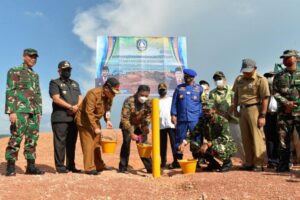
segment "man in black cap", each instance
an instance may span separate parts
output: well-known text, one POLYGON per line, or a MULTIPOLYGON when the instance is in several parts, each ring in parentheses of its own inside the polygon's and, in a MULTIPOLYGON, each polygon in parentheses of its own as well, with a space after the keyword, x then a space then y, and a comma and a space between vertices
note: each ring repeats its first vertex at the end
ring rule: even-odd
POLYGON ((273 169, 277 167, 278 166, 279 158, 278 152, 279 144, 279 138, 277 130, 277 112, 278 104, 274 96, 273 87, 273 81, 275 74, 274 72, 268 72, 263 75, 267 78, 269 84, 270 94, 268 108, 266 116, 266 124, 264 127, 264 131, 266 139, 266 145, 267 155, 268 159, 267 168, 273 169))
POLYGON ((283 64, 287 67, 285 69, 275 75, 273 82, 274 97, 275 97, 278 103, 278 112, 277 123, 279 139, 279 163, 277 168, 277 172, 286 172, 290 171, 290 167, 292 164, 290 159, 291 155, 291 139, 294 132, 299 135, 300 133, 300 100, 300 72, 299 68, 297 64, 299 57, 298 51, 294 50, 286 50, 280 58, 284 59, 283 60, 283 64))
POLYGON ((58 73, 60 77, 56 79, 50 81, 49 92, 51 99, 52 97, 53 103, 52 102, 53 111, 51 117, 51 121, 53 133, 55 166, 58 173, 66 173, 70 171, 77 173, 81 171, 75 168, 75 150, 78 132, 74 119, 75 115, 82 100, 80 88, 78 83, 70 78, 72 69, 71 64, 67 61, 61 61, 58 65, 58 73), (64 165, 65 157, 66 152, 66 165, 64 165))
POLYGON ((108 128, 112 128, 112 125, 110 112, 113 101, 114 96, 120 93, 120 83, 116 78, 112 77, 107 80, 103 86, 92 89, 88 91, 85 97, 79 107, 75 117, 75 121, 77 125, 79 132, 80 139, 83 153, 84 165, 84 169, 86 174, 93 175, 97 175, 106 168, 101 156, 100 146, 101 136, 101 129, 100 120, 103 116, 105 121, 108 128))
POLYGON ((184 69, 184 79, 185 83, 177 86, 174 92, 172 101, 171 112, 171 122, 176 126, 176 131, 175 148, 177 152, 176 157, 176 161, 172 163, 169 167, 171 169, 180 167, 177 160, 183 158, 183 149, 179 149, 180 144, 187 143, 186 139, 188 131, 192 132, 203 113, 202 112, 201 96, 203 93, 203 88, 198 84, 196 84, 194 78, 198 75, 195 71, 191 69, 184 69))
POLYGON ((251 59, 243 59, 241 71, 243 74, 238 76, 235 81, 233 88, 234 93, 234 105, 233 109, 237 116, 239 116, 239 122, 241 130, 242 138, 245 154, 245 163, 241 169, 251 171, 263 171, 264 160, 265 154, 265 148, 264 135, 263 128, 265 124, 265 118, 267 110, 268 102, 268 98, 270 95, 267 79, 256 72, 257 67, 255 61, 251 59), (237 108, 239 105, 240 111, 238 112, 237 108))

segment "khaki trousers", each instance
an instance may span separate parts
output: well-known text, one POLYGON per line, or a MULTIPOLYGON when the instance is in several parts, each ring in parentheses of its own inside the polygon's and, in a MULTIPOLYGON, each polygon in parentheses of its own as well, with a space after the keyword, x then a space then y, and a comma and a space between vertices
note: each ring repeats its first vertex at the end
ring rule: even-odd
POLYGON ((101 171, 103 170, 105 166, 101 156, 100 144, 101 136, 100 134, 95 134, 93 130, 91 128, 87 127, 78 126, 78 129, 82 148, 83 154, 84 169, 86 172, 89 171, 94 170, 101 171))
POLYGON ((265 140, 263 129, 263 127, 259 128, 258 127, 258 122, 259 110, 257 106, 251 106, 247 108, 241 108, 240 113, 240 122, 239 120, 241 132, 243 145, 245 154, 245 165, 249 166, 253 165, 258 166, 263 166, 266 151, 265 140))

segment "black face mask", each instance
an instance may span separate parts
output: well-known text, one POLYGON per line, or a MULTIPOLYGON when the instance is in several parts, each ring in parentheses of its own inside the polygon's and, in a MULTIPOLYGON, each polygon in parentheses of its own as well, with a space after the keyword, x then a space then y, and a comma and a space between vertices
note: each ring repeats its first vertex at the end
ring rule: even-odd
POLYGON ((158 92, 160 96, 160 97, 164 97, 167 93, 167 91, 163 89, 159 90, 158 92))
POLYGON ((69 79, 71 75, 71 71, 69 70, 62 70, 61 73, 61 77, 65 79, 69 79))

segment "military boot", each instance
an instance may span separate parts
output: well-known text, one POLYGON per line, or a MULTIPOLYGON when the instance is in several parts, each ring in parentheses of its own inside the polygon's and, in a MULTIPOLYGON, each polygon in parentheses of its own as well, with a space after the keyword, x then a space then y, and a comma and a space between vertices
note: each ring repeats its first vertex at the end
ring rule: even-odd
POLYGON ((232 162, 230 158, 226 160, 224 160, 224 161, 221 168, 220 167, 220 172, 225 172, 229 171, 232 167, 232 165, 233 167, 232 162))
POLYGON ((205 156, 205 158, 209 163, 203 170, 208 172, 217 171, 215 170, 220 170, 221 167, 219 163, 215 160, 213 156, 209 154, 205 154, 204 158, 205 156))
POLYGON ((13 160, 9 160, 7 161, 6 176, 15 176, 16 175, 15 168, 15 161, 13 160))
POLYGON ((36 167, 35 166, 35 160, 27 160, 27 166, 25 174, 34 175, 43 175, 45 172, 36 167))

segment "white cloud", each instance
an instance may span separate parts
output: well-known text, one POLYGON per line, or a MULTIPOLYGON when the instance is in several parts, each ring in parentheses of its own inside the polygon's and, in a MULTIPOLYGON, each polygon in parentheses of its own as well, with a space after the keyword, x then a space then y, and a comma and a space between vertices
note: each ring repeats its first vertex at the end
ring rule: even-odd
MULTIPOLYGON (((77 14, 73 22, 74 24, 73 31, 88 48, 95 50, 97 35, 133 35, 156 36, 187 36, 188 64, 191 68, 196 69, 199 75, 197 79, 205 79, 212 81, 211 77, 215 71, 221 70, 228 74, 227 79, 232 83, 234 79, 239 73, 242 59, 247 57, 254 58, 260 67, 259 71, 264 72, 268 70, 273 66, 275 62, 281 62, 278 58, 282 51, 289 48, 300 49, 300 42, 298 39, 300 32, 299 27, 295 26, 291 27, 291 24, 298 24, 296 14, 300 5, 300 1, 290 0, 290 4, 283 1, 238 0, 226 1, 212 0, 208 1, 202 0, 117 0, 111 0, 104 4, 99 4, 77 14), (285 33, 277 30, 290 30, 294 28, 289 37, 284 37, 285 33), (289 11, 283 13, 282 10, 289 11)), ((95 69, 94 58, 94 54, 91 62, 91 69, 95 69)), ((91 78, 94 78, 94 74, 90 74, 91 78)))
POLYGON ((42 12, 38 11, 30 12, 32 11, 27 11, 26 10, 25 15, 33 17, 43 17, 44 15, 42 12))

